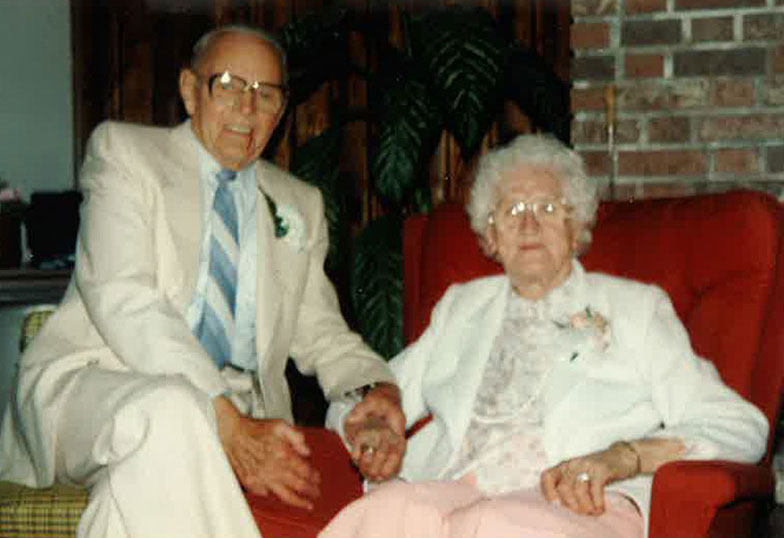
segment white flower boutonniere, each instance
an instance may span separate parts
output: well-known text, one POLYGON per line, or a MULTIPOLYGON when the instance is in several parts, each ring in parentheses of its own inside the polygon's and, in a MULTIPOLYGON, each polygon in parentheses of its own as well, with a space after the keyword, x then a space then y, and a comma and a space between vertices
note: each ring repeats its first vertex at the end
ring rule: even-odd
POLYGON ((270 196, 264 193, 274 225, 275 237, 279 238, 299 251, 303 250, 305 246, 305 237, 306 233, 304 220, 302 216, 296 208, 290 205, 286 204, 277 205, 270 196))
MULTIPOLYGON (((610 324, 604 316, 588 307, 571 315, 567 322, 556 322, 557 327, 569 332, 575 343, 578 348, 592 349, 601 352, 606 351, 610 344, 611 340, 610 324)), ((579 350, 574 350, 571 354, 569 360, 573 361, 578 358, 581 354, 579 350)))

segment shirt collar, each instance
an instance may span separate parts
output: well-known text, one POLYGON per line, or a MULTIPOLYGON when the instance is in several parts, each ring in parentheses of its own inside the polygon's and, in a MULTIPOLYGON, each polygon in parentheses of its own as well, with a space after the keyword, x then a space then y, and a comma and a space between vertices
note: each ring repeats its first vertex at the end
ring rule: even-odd
MULTIPOLYGON (((187 120, 189 126, 188 131, 197 148, 200 168, 201 173, 211 187, 216 188, 218 181, 216 176, 222 167, 218 161, 206 150, 200 141, 193 132, 190 126, 190 120, 187 120)), ((232 183, 244 182, 253 177, 253 172, 254 164, 253 162, 244 168, 237 171, 237 179, 232 183)))

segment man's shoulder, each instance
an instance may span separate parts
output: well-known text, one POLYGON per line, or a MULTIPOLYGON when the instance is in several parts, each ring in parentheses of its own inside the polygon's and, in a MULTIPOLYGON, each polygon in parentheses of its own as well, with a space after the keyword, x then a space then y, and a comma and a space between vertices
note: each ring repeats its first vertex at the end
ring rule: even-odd
POLYGON ((134 153, 141 151, 159 151, 168 144, 173 134, 182 129, 183 125, 175 127, 160 127, 112 120, 108 120, 99 124, 92 132, 88 146, 91 150, 100 152, 105 151, 126 151, 134 153))
POLYGON ((93 130, 92 137, 109 138, 134 138, 145 139, 169 136, 173 130, 179 127, 164 127, 112 120, 107 120, 102 122, 93 130))

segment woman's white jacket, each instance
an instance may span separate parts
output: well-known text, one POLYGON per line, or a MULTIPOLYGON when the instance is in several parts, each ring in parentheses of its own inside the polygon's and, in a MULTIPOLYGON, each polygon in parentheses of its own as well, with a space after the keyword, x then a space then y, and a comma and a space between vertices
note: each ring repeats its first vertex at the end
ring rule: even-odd
MULTIPOLYGON (((712 364, 696 355, 666 293, 657 287, 599 273, 587 273, 575 260, 576 286, 569 309, 576 314, 587 307, 605 317, 610 326, 610 344, 605 350, 595 347, 570 351, 556 360, 540 394, 543 412, 544 445, 549 465, 605 448, 613 442, 651 436, 671 436, 683 439, 689 448, 688 459, 723 459, 755 463, 764 453, 768 431, 767 420, 759 410, 722 383, 712 364)), ((403 408, 409 425, 430 413, 434 419, 409 440, 400 477, 414 481, 443 478, 469 425, 473 405, 492 346, 502 324, 510 284, 507 276, 493 276, 451 286, 432 311, 430 325, 420 338, 390 362, 403 394, 403 408)), ((642 476, 613 484, 609 489, 621 490, 636 500, 647 521, 650 502, 651 476, 642 476)), ((334 427, 340 425, 347 407, 334 404, 328 416, 334 427)))

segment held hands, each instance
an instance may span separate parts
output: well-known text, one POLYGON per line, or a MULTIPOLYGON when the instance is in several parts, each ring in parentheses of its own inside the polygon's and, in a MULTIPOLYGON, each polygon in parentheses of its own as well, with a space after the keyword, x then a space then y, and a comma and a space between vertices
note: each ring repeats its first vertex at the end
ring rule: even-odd
POLYGON ((399 389, 393 384, 382 383, 370 390, 361 402, 356 404, 345 420, 344 429, 347 439, 352 448, 351 453, 352 458, 362 474, 367 478, 374 481, 381 481, 395 476, 399 471, 406 445, 405 434, 405 418, 400 407, 399 389))
POLYGON ((307 509, 313 509, 313 502, 319 495, 320 475, 307 461, 310 451, 301 432, 281 419, 256 419, 242 415, 228 398, 221 396, 213 400, 218 422, 218 434, 231 465, 241 484, 254 494, 266 496, 272 492, 285 503, 307 509))

